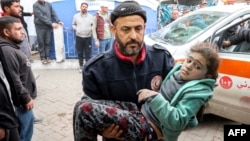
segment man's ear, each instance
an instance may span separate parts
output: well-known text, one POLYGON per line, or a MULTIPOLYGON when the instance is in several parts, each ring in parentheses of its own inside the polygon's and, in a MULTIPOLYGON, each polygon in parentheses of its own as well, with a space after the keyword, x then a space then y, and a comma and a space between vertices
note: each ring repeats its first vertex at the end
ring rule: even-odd
POLYGON ((10 35, 10 31, 9 30, 5 28, 4 30, 3 28, 3 34, 5 37, 9 37, 10 35))
POLYGON ((4 6, 3 8, 3 12, 6 13, 8 13, 7 10, 8 12, 10 8, 8 6, 4 6))
POLYGON ((110 27, 112 34, 115 35, 116 29, 113 23, 112 25, 111 23, 110 27))

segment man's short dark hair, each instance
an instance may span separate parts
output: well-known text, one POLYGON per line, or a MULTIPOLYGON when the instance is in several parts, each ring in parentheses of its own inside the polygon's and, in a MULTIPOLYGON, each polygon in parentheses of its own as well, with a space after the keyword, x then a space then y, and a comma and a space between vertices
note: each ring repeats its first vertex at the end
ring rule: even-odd
POLYGON ((81 6, 84 5, 86 5, 88 8, 88 3, 84 2, 83 3, 82 1, 81 6))
POLYGON ((3 31, 5 29, 11 29, 12 24, 15 23, 20 23, 20 20, 17 18, 10 16, 4 16, 0 18, 0 36, 3 37, 4 36, 3 31))
POLYGON ((20 2, 20 0, 0 0, 1 2, 1 7, 4 13, 5 11, 4 7, 11 7, 11 5, 15 2, 20 2))

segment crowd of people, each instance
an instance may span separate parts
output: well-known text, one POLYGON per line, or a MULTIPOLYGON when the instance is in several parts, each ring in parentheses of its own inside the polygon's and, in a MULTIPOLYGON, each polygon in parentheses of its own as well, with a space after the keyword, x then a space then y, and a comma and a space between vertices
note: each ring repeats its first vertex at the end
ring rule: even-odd
MULTIPOLYGON (((162 26, 165 26, 174 21, 181 16, 183 16, 188 13, 192 11, 189 6, 187 6, 183 8, 181 12, 178 8, 173 8, 170 12, 171 14, 170 19, 166 20, 165 24, 162 26)), ((198 8, 203 8, 207 7, 207 3, 206 0, 202 0, 201 3, 200 3, 198 8)))
MULTIPOLYGON (((35 101, 34 101, 37 97, 37 91, 36 80, 31 68, 31 64, 32 60, 31 55, 31 49, 30 45, 25 21, 23 20, 24 12, 19 0, 1 0, 1 8, 3 12, 0 19, 0 59, 1 93, 1 107, 0 114, 1 118, 0 127, 0 141, 31 141, 33 133, 34 122, 42 121, 42 119, 37 117, 33 112, 35 101)), ((31 15, 34 13, 28 13, 31 15)))
MULTIPOLYGON (((78 53, 79 65, 82 72, 82 84, 84 95, 80 100, 76 102, 73 112, 73 132, 75 141, 96 141, 98 134, 102 136, 105 141, 126 140, 133 140, 137 141, 142 140, 153 141, 160 140, 177 141, 178 137, 184 128, 188 126, 195 127, 198 123, 196 117, 196 113, 202 105, 211 99, 219 65, 219 59, 217 51, 217 46, 210 43, 202 42, 192 46, 184 62, 175 64, 172 56, 165 48, 158 45, 149 46, 144 43, 144 37, 147 19, 146 13, 136 1, 123 1, 110 13, 108 13, 108 6, 102 3, 100 9, 95 15, 88 14, 88 3, 83 2, 80 6, 80 12, 73 17, 72 26, 76 33, 76 46, 78 53), (91 40, 92 36, 101 53, 91 58, 91 40)), ((0 18, 0 116, 0 141, 31 141, 33 133, 34 115, 33 110, 37 96, 37 87, 35 78, 31 68, 30 46, 27 32, 24 28, 25 26, 21 19, 23 11, 21 8, 19 0, 1 0, 1 7, 5 15, 0 18)), ((33 12, 29 14, 34 15, 34 21, 37 34, 40 57, 43 64, 51 63, 49 53, 50 34, 53 29, 64 24, 57 16, 51 4, 44 0, 37 0, 33 6, 33 12)))

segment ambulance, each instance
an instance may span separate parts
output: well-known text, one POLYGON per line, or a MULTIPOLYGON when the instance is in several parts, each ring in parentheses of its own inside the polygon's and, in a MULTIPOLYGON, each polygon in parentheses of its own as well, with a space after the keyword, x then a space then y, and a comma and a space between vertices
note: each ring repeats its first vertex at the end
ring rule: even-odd
POLYGON ((164 47, 172 54, 176 61, 183 61, 186 56, 186 54, 190 47, 198 42, 206 41, 217 44, 221 61, 219 68, 219 75, 217 79, 213 97, 199 112, 201 117, 206 114, 212 114, 244 124, 250 125, 250 43, 245 41, 235 45, 226 48, 222 47, 222 42, 226 40, 238 32, 240 32, 239 28, 250 29, 250 5, 222 5, 218 6, 215 6, 199 9, 189 13, 181 17, 164 27, 155 32, 145 35, 144 42, 150 45, 158 44, 164 47))

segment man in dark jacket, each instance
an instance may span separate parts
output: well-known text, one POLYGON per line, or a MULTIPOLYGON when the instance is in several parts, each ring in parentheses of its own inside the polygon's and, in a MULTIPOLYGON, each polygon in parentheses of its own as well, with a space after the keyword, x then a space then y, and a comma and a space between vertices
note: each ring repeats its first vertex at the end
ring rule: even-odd
POLYGON ((28 26, 24 19, 24 16, 31 16, 34 14, 31 12, 24 12, 24 7, 22 6, 20 6, 22 14, 21 18, 20 16, 21 23, 22 23, 25 30, 27 34, 29 40, 28 26))
POLYGON ((241 29, 237 32, 231 36, 230 36, 228 40, 224 41, 223 40, 222 46, 226 48, 226 47, 230 47, 232 45, 237 45, 233 50, 233 52, 250 52, 250 30, 245 28, 246 27, 241 27, 241 29))
POLYGON ((20 141, 20 137, 18 131, 18 119, 15 113, 14 108, 13 102, 11 98, 10 86, 6 78, 6 76, 3 70, 2 63, 1 63, 2 61, 0 59, 0 120, 0 141, 20 141))
POLYGON ((44 0, 36 0, 38 1, 33 4, 33 6, 34 22, 36 30, 38 43, 40 55, 41 60, 43 64, 51 63, 50 62, 50 46, 51 32, 53 28, 58 28, 59 26, 59 24, 63 24, 59 19, 56 14, 51 4, 48 2, 44 0))
POLYGON ((9 83, 13 102, 14 106, 15 104, 15 109, 17 113, 20 125, 20 136, 22 141, 30 141, 32 137, 33 131, 33 114, 32 110, 34 106, 34 100, 37 96, 37 92, 35 79, 33 73, 31 69, 31 65, 26 55, 21 51, 19 46, 15 45, 23 41, 24 36, 24 32, 22 24, 19 19, 9 16, 5 16, 0 18, 0 58, 3 68, 4 72, 9 83))
MULTIPOLYGON (((164 48, 158 45, 150 46, 146 45, 143 41, 147 18, 145 12, 136 1, 125 1, 116 7, 111 14, 111 20, 112 24, 111 29, 115 38, 112 49, 91 59, 85 64, 82 75, 83 79, 82 84, 84 93, 93 99, 102 100, 100 99, 109 100, 114 100, 132 102, 136 103, 139 108, 138 97, 136 94, 138 90, 145 88, 157 91, 159 88, 163 78, 167 75, 174 65, 174 60, 169 52, 164 48)), ((118 140, 122 138, 120 136, 122 132, 118 126, 112 125, 100 133, 107 141, 118 140)), ((74 123, 74 132, 75 140, 79 139, 77 136, 79 131, 77 127, 78 120, 78 113, 74 113, 73 119, 74 123)), ((80 108, 78 104, 76 104, 75 109, 80 108)))
POLYGON ((229 47, 229 46, 238 44, 244 41, 250 42, 250 30, 248 29, 245 29, 241 30, 233 35, 233 36, 230 37, 229 40, 225 41, 223 41, 223 47, 229 47))
MULTIPOLYGON (((20 5, 20 0, 1 0, 1 7, 4 13, 4 16, 10 16, 18 18, 21 18, 22 17, 22 13, 20 5)), ((28 35, 25 31, 25 35, 23 41, 18 44, 20 47, 22 51, 28 58, 28 59, 32 60, 31 49, 31 47, 29 43, 28 35)))

